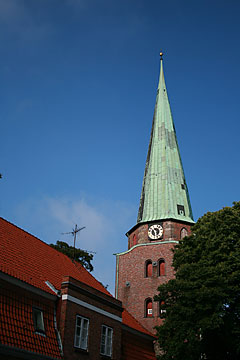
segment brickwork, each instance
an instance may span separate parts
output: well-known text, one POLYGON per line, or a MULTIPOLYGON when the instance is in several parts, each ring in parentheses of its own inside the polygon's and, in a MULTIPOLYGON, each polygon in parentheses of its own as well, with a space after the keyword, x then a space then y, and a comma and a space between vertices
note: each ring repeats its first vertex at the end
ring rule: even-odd
MULTIPOLYGON (((163 241, 177 240, 178 241, 181 237, 181 230, 185 228, 189 234, 191 230, 191 225, 177 222, 178 221, 169 220, 166 220, 162 221, 154 222, 160 224, 164 227, 163 228, 163 235, 161 239, 163 241)), ((130 249, 134 244, 152 243, 153 241, 148 238, 148 229, 149 227, 152 223, 148 224, 140 224, 132 229, 128 232, 128 249, 130 249)))
MULTIPOLYGON (((121 360, 121 322, 87 308, 68 300, 61 301, 61 319, 60 330, 63 344, 64 354, 64 359, 69 360, 76 360, 85 356, 86 355, 89 360, 101 359, 100 351, 101 335, 101 328, 103 324, 113 329, 113 344, 112 348, 113 350, 112 359, 117 360, 121 360), (85 318, 89 319, 88 347, 88 351, 82 350, 74 347, 75 324, 77 314, 85 318)), ((96 307, 101 310, 106 311, 121 318, 122 311, 121 302, 109 296, 95 292, 94 296, 90 297, 82 291, 81 287, 82 283, 70 278, 65 278, 65 284, 62 285, 62 294, 67 294, 96 307)))
POLYGON ((137 360, 143 359, 141 348, 150 355, 149 360, 154 356, 152 345, 154 338, 144 327, 123 308, 121 302, 113 297, 91 274, 78 263, 73 262, 63 254, 58 252, 43 242, 1 218, 0 219, 0 239, 2 248, 0 266, 0 317, 1 321, 0 332, 0 359, 7 360, 16 360, 21 358, 34 360, 55 359, 73 360, 82 359, 94 360, 108 358, 100 355, 102 324, 113 329, 112 360, 130 360, 128 356, 128 345, 132 348, 126 337, 122 338, 123 328, 129 332, 136 334, 135 341, 137 360), (89 319, 89 332, 87 337, 85 330, 87 322, 85 322, 78 334, 78 340, 81 339, 81 347, 86 348, 85 338, 87 341, 87 350, 81 350, 74 346, 76 315, 89 319), (148 341, 142 346, 142 336, 147 337, 148 341), (123 347, 127 356, 122 355, 123 347), (63 346, 63 356, 61 352, 61 342, 63 346))
POLYGON ((145 301, 149 298, 153 299, 157 293, 157 289, 159 285, 168 281, 174 277, 174 272, 172 266, 172 259, 173 255, 172 250, 176 243, 180 239, 182 228, 186 229, 190 234, 190 225, 171 220, 166 220, 161 222, 163 229, 163 235, 161 239, 156 241, 149 240, 148 235, 148 229, 150 224, 140 224, 132 229, 128 234, 128 243, 129 249, 127 252, 117 255, 116 284, 116 298, 122 301, 124 307, 149 331, 153 332, 153 327, 161 323, 158 304, 153 301, 152 317, 146 317, 145 301), (152 276, 146 277, 146 261, 149 260, 156 263, 152 268, 152 276), (164 275, 159 275, 159 262, 162 258, 165 262, 165 271, 164 275), (138 245, 133 247, 133 241, 138 245))

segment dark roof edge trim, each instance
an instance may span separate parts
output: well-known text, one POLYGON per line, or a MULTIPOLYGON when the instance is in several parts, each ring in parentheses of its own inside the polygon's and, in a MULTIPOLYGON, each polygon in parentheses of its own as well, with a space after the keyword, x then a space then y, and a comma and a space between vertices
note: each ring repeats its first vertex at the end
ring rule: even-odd
POLYGON ((36 353, 22 349, 18 348, 0 344, 0 354, 10 356, 14 356, 20 359, 33 360, 57 360, 62 359, 60 356, 56 358, 57 357, 52 357, 45 355, 36 353))
POLYGON ((193 220, 192 222, 185 220, 187 221, 176 219, 169 217, 170 218, 166 218, 155 220, 139 222, 135 225, 129 230, 127 232, 125 235, 128 237, 138 226, 148 224, 152 224, 161 222, 166 221, 171 221, 180 223, 188 225, 194 225, 195 223, 193 220))
POLYGON ((42 290, 24 282, 18 279, 11 276, 0 271, 0 279, 1 279, 14 285, 22 288, 33 293, 44 297, 51 300, 56 301, 57 297, 57 296, 46 292, 42 290))
MULTIPOLYGON (((122 306, 104 298, 104 297, 94 294, 87 290, 82 288, 79 286, 75 284, 70 281, 64 281, 66 282, 62 282, 62 286, 67 285, 68 287, 69 288, 78 292, 88 297, 97 301, 99 301, 104 304, 110 306, 110 307, 122 312, 123 310, 122 306)), ((109 296, 110 299, 114 299, 115 301, 117 300, 119 303, 119 300, 118 300, 109 296)), ((107 296, 109 295, 105 294, 103 294, 107 296)), ((96 288, 95 290, 97 290, 96 288)))
POLYGON ((144 338, 148 340, 152 340, 152 341, 156 340, 156 336, 148 334, 145 333, 135 329, 127 325, 122 323, 122 328, 125 330, 130 332, 131 333, 139 336, 139 335, 144 338))

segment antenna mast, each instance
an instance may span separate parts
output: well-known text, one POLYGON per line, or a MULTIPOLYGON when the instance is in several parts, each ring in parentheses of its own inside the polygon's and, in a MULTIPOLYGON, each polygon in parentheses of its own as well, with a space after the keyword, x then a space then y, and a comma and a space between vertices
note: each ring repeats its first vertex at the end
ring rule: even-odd
POLYGON ((84 227, 86 226, 79 228, 77 226, 77 224, 76 224, 74 229, 70 232, 62 233, 63 234, 72 234, 74 237, 74 261, 75 259, 75 251, 76 235, 77 233, 87 227, 84 227))

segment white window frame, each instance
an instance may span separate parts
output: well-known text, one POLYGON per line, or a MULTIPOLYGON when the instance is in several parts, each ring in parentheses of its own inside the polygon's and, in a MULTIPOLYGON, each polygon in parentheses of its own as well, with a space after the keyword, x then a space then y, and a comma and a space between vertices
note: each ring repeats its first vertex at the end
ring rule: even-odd
POLYGON ((101 338, 100 350, 100 354, 103 355, 110 357, 112 356, 112 346, 113 334, 113 330, 112 328, 105 325, 102 325, 101 338))
POLYGON ((75 330, 74 343, 74 347, 84 350, 88 350, 88 335, 89 323, 89 319, 86 318, 79 315, 77 315, 76 318, 75 330))
POLYGON ((147 309, 147 315, 152 315, 153 314, 152 309, 151 307, 151 309, 147 309))

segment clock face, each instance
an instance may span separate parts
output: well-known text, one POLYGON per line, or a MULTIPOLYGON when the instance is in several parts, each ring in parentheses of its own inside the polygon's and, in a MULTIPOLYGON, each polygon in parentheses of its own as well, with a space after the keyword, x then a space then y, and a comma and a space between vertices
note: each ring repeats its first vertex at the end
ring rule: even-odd
POLYGON ((157 224, 150 226, 148 231, 148 235, 150 239, 154 240, 159 239, 161 238, 163 233, 163 229, 161 225, 160 224, 157 224))

